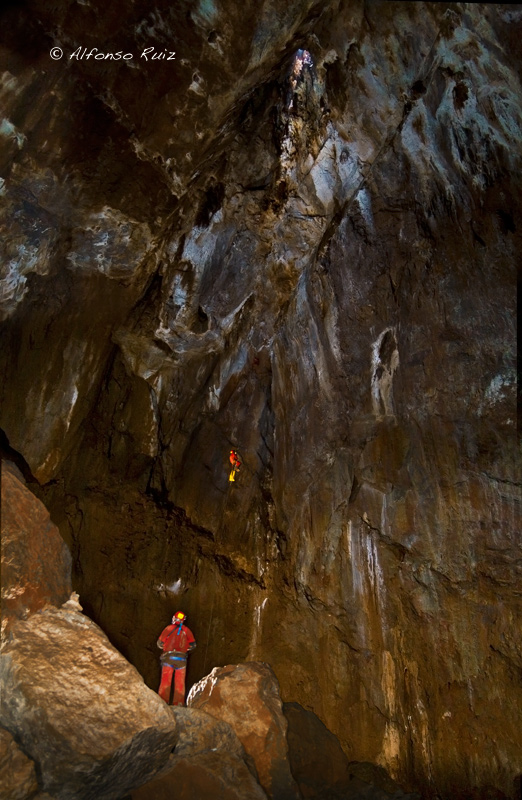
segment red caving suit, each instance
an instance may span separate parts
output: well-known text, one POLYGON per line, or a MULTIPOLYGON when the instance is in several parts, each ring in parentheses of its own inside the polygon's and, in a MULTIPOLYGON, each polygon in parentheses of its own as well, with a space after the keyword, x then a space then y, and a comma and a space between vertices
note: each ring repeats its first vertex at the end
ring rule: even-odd
POLYGON ((158 645, 163 651, 160 660, 162 665, 161 678, 158 694, 169 705, 173 673, 174 671, 174 693, 172 705, 184 705, 185 695, 185 683, 187 656, 190 651, 194 649, 196 645, 194 636, 188 627, 175 623, 165 627, 158 640, 158 645))

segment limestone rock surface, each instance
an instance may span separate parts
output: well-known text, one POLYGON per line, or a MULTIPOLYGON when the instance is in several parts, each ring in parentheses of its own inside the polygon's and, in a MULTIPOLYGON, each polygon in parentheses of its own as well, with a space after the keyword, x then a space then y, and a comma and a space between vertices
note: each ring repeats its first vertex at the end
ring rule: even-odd
POLYGON ((173 707, 169 709, 175 718, 178 738, 173 755, 176 758, 180 756, 191 757, 208 751, 217 752, 225 752, 234 757, 247 761, 254 776, 256 776, 256 770, 253 760, 246 752, 233 727, 226 721, 195 707, 173 707))
POLYGON ((348 759, 341 747, 338 740, 323 724, 313 712, 307 711, 296 703, 283 703, 283 712, 288 721, 288 730, 287 735, 290 767, 293 775, 297 782, 303 798, 321 798, 324 793, 330 793, 332 797, 341 796, 347 789, 351 776, 348 759))
POLYGON ((288 721, 288 744, 290 768, 297 782, 303 798, 313 800, 361 800, 365 798, 373 800, 386 800, 386 798, 420 800, 420 795, 404 793, 396 782, 392 780, 383 768, 375 765, 350 762, 342 749, 336 736, 328 730, 317 716, 296 703, 283 703, 283 711, 288 721))
POLYGON ((278 682, 271 668, 266 664, 253 662, 244 664, 216 668, 205 678, 192 688, 187 699, 187 705, 191 708, 201 709, 212 715, 229 723, 233 728, 246 751, 255 763, 260 783, 269 797, 275 800, 298 799, 300 795, 288 764, 287 721, 283 714, 278 682))
POLYGON ((25 755, 18 746, 9 731, 0 728, 0 797, 4 800, 26 800, 34 795, 38 789, 34 762, 25 755))
POLYGON ((8 338, 18 336, 19 326, 47 339, 49 348, 44 377, 34 382, 41 356, 28 340, 25 360, 5 363, 7 382, 14 369, 24 390, 16 400, 10 391, 3 392, 4 409, 9 406, 9 438, 14 449, 25 453, 35 476, 44 482, 52 478, 70 450, 95 399, 113 348, 112 336, 147 290, 164 246, 164 229, 216 144, 216 132, 222 148, 230 135, 230 112, 276 64, 299 28, 318 13, 322 4, 314 0, 294 0, 282 10, 274 0, 247 1, 238 15, 234 0, 189 9, 161 0, 153 5, 109 7, 100 0, 87 5, 69 0, 53 6, 40 0, 28 7, 2 8, 2 99, 6 120, 0 132, 3 145, 1 223, 9 235, 2 239, 2 271, 0 277, 0 319, 8 319, 8 338), (75 334, 63 314, 66 307, 73 314, 75 334), (53 60, 49 52, 59 46, 64 58, 53 60), (95 54, 119 54, 119 58, 95 60, 95 54), (38 420, 30 409, 38 406, 38 420), (34 291, 41 299, 33 305, 34 291), (79 56, 92 50, 90 59, 79 56))
POLYGON ((174 759, 170 769, 132 792, 132 800, 190 800, 194 798, 201 800, 255 800, 266 800, 267 796, 244 762, 228 753, 207 751, 187 758, 181 757, 174 759))
POLYGON ((133 800, 171 800, 196 797, 200 800, 211 800, 218 797, 228 800, 266 800, 266 795, 259 784, 253 760, 247 754, 232 727, 226 722, 195 708, 172 707, 171 711, 176 719, 178 742, 164 770, 152 780, 132 792, 133 800))
POLYGON ((47 604, 60 605, 71 595, 71 555, 58 530, 51 520, 47 509, 26 486, 21 474, 9 461, 1 460, 1 536, 2 540, 1 557, 2 590, 2 639, 6 636, 10 622, 14 619, 26 617, 47 604))
POLYGON ((69 608, 57 609, 48 607, 24 620, 14 622, 0 656, 0 678, 2 689, 0 704, 0 722, 21 744, 25 752, 36 762, 43 789, 60 800, 119 797, 157 772, 165 764, 177 738, 175 721, 164 702, 145 686, 137 671, 115 650, 101 630, 83 614, 69 608))

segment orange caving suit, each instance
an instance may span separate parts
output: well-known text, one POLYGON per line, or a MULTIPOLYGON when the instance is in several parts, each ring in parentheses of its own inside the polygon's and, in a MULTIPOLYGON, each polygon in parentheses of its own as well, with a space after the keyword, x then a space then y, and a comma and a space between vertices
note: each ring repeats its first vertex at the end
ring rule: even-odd
POLYGON ((157 644, 163 651, 160 659, 162 667, 160 685, 158 691, 159 696, 169 705, 173 673, 174 671, 174 693, 172 705, 184 705, 185 695, 185 686, 186 666, 188 653, 194 649, 196 645, 195 639, 189 628, 179 622, 168 626, 164 629, 159 638, 157 644))
POLYGON ((235 475, 241 465, 241 463, 235 451, 231 451, 229 458, 229 460, 232 466, 232 470, 229 477, 230 482, 235 482, 235 475))

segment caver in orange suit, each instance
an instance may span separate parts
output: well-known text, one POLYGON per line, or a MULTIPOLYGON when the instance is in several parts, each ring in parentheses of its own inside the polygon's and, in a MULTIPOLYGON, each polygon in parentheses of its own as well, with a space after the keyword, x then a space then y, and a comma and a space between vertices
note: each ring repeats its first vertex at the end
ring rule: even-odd
POLYGON ((229 459, 232 469, 229 476, 229 482, 235 482, 235 474, 238 472, 241 465, 241 461, 239 459, 237 452, 234 450, 230 450, 229 459))
POLYGON ((185 695, 185 684, 186 668, 188 653, 192 651, 196 645, 195 639, 190 629, 183 624, 187 616, 182 612, 177 612, 172 618, 172 623, 164 629, 159 638, 157 644, 163 652, 160 658, 162 668, 160 685, 158 691, 159 696, 169 705, 173 674, 174 672, 174 693, 172 705, 184 705, 185 695))

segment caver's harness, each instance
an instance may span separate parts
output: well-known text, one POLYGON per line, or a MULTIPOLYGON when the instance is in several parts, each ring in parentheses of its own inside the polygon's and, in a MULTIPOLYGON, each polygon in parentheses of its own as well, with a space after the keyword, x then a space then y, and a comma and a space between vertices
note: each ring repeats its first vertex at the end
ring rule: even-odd
MULTIPOLYGON (((171 651, 161 653, 160 661, 163 666, 168 666, 176 669, 180 669, 186 667, 188 654, 188 651, 184 652, 174 650, 169 650, 171 651)), ((165 643, 165 644, 175 636, 177 640, 182 633, 183 623, 183 619, 179 623, 177 630, 172 631, 165 643)))

